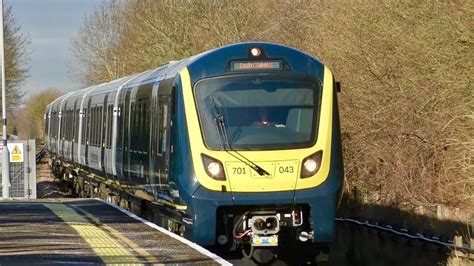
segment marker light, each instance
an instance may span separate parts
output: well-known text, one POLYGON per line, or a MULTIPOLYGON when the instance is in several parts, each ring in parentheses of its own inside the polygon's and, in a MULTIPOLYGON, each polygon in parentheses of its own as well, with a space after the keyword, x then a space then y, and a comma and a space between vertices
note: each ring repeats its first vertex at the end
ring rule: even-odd
POLYGON ((201 154, 203 162, 204 168, 204 169, 208 175, 210 177, 217 180, 226 180, 226 179, 223 167, 221 162, 218 160, 206 155, 202 154, 201 154))
POLYGON ((303 166, 301 172, 301 178, 307 178, 312 176, 316 174, 320 168, 321 166, 322 155, 322 151, 319 151, 307 157, 303 160, 303 166))
POLYGON ((252 56, 256 57, 261 55, 261 50, 259 48, 255 47, 251 49, 250 52, 252 56))

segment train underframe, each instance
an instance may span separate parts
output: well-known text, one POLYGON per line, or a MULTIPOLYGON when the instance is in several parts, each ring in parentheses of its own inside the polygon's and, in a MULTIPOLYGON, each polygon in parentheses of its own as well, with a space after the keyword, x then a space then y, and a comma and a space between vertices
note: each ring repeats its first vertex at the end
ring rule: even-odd
MULTIPOLYGON (((294 256, 296 251, 299 257, 296 263, 323 262, 328 259, 330 242, 313 243, 313 234, 311 216, 311 209, 308 204, 280 205, 252 205, 222 206, 217 208, 216 215, 216 225, 215 246, 210 248, 225 251, 241 251, 245 258, 254 260, 258 263, 267 263, 280 256, 294 256)), ((53 159, 51 163, 54 174, 67 184, 73 192, 83 198, 100 198, 130 211, 168 230, 181 236, 186 236, 188 225, 185 220, 192 220, 187 213, 166 205, 155 202, 152 198, 148 199, 130 193, 107 180, 57 159, 53 159)))

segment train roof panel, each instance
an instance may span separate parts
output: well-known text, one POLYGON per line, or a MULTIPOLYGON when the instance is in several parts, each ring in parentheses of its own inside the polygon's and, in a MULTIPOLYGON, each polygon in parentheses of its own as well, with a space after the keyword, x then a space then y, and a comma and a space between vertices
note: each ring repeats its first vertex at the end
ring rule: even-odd
POLYGON ((249 58, 249 50, 254 47, 259 47, 263 53, 257 60, 274 59, 283 59, 291 66, 291 70, 300 74, 316 76, 322 81, 324 65, 315 58, 299 50, 278 44, 262 42, 246 42, 226 46, 214 49, 179 61, 175 61, 150 71, 138 74, 128 86, 133 86, 137 85, 175 77, 183 68, 187 67, 190 71, 193 82, 205 77, 220 75, 225 74, 228 63, 232 60, 250 60, 254 58, 249 58))
POLYGON ((72 97, 82 95, 89 90, 89 95, 94 95, 115 90, 124 84, 128 87, 140 85, 154 82, 175 77, 180 71, 186 67, 189 69, 191 77, 193 83, 203 78, 227 74, 236 74, 228 71, 229 62, 233 60, 267 60, 274 59, 283 60, 289 65, 291 72, 303 75, 309 75, 318 78, 322 83, 324 68, 323 64, 313 57, 299 50, 278 44, 262 42, 246 42, 226 46, 207 51, 200 54, 164 65, 157 68, 93 86, 78 90, 62 96, 52 103, 53 106, 64 97, 72 97), (252 58, 249 52, 252 47, 258 47, 263 53, 257 58, 252 58))
POLYGON ((230 65, 231 61, 247 61, 252 62, 280 60, 287 64, 291 72, 303 75, 312 76, 318 78, 322 83, 324 70, 324 65, 315 58, 301 51, 283 45, 263 42, 245 42, 231 45, 215 49, 192 58, 189 62, 188 67, 191 77, 193 83, 200 79, 215 76, 227 74, 235 74, 243 72, 234 72, 230 71, 230 65), (250 52, 252 48, 259 48, 261 53, 257 56, 252 56, 250 52))

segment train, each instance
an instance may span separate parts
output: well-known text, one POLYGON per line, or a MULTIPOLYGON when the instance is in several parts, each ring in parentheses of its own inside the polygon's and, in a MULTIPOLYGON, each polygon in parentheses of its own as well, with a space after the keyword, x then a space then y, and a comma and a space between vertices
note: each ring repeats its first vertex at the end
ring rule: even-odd
POLYGON ((278 249, 293 243, 306 247, 318 254, 330 245, 335 229, 335 217, 344 184, 344 176, 340 124, 337 97, 340 87, 329 68, 313 57, 297 49, 278 44, 262 42, 246 42, 233 44, 211 50, 137 74, 70 92, 56 99, 47 106, 44 117, 45 127, 45 147, 50 154, 55 172, 70 183, 75 192, 84 197, 99 197, 139 213, 148 219, 202 246, 212 246, 230 250, 241 249, 244 255, 259 261, 274 257, 278 249))

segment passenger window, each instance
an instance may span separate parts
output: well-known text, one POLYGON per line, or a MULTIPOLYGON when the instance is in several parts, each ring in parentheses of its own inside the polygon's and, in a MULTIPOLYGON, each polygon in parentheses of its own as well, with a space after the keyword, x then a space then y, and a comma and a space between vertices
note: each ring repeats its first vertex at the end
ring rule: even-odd
POLYGON ((91 140, 90 142, 91 146, 96 146, 96 135, 97 129, 96 124, 97 118, 96 120, 97 113, 97 109, 98 108, 94 107, 92 109, 92 127, 91 136, 91 140))
POLYGON ((165 99, 161 100, 160 98, 160 111, 159 132, 159 141, 158 145, 159 145, 158 149, 158 153, 161 154, 165 152, 166 148, 167 134, 168 114, 168 103, 165 99))
POLYGON ((113 115, 113 106, 114 105, 110 104, 107 109, 107 126, 106 143, 107 148, 111 148, 112 131, 113 115))
POLYGON ((149 141, 149 125, 150 127, 148 120, 149 114, 148 109, 147 102, 144 102, 143 104, 142 121, 143 119, 142 132, 142 136, 143 138, 141 144, 141 149, 142 151, 146 151, 148 149, 149 141))
POLYGON ((139 151, 143 151, 142 147, 144 139, 144 117, 143 115, 144 105, 145 104, 141 103, 139 105, 139 110, 137 114, 138 116, 138 146, 137 144, 138 148, 139 151))
POLYGON ((96 127, 97 119, 97 108, 95 107, 93 107, 92 120, 92 124, 91 141, 91 146, 96 146, 96 139, 97 125, 96 127))
POLYGON ((96 147, 100 146, 100 142, 99 144, 101 131, 100 124, 100 107, 96 107, 96 121, 95 125, 96 129, 95 134, 95 145, 96 147))
POLYGON ((101 105, 98 109, 98 134, 97 143, 98 147, 102 147, 102 139, 103 139, 102 135, 104 127, 103 121, 103 108, 101 105))
POLYGON ((83 121, 82 128, 83 126, 82 133, 83 131, 83 136, 82 141, 84 145, 85 143, 86 145, 89 134, 90 126, 89 128, 90 120, 90 114, 89 109, 85 109, 84 111, 83 109, 83 121))
POLYGON ((158 132, 160 118, 158 112, 158 105, 157 98, 153 97, 151 104, 151 118, 152 116, 151 122, 152 126, 151 127, 152 132, 151 133, 151 154, 155 156, 158 152, 157 146, 158 140, 157 134, 158 132))

